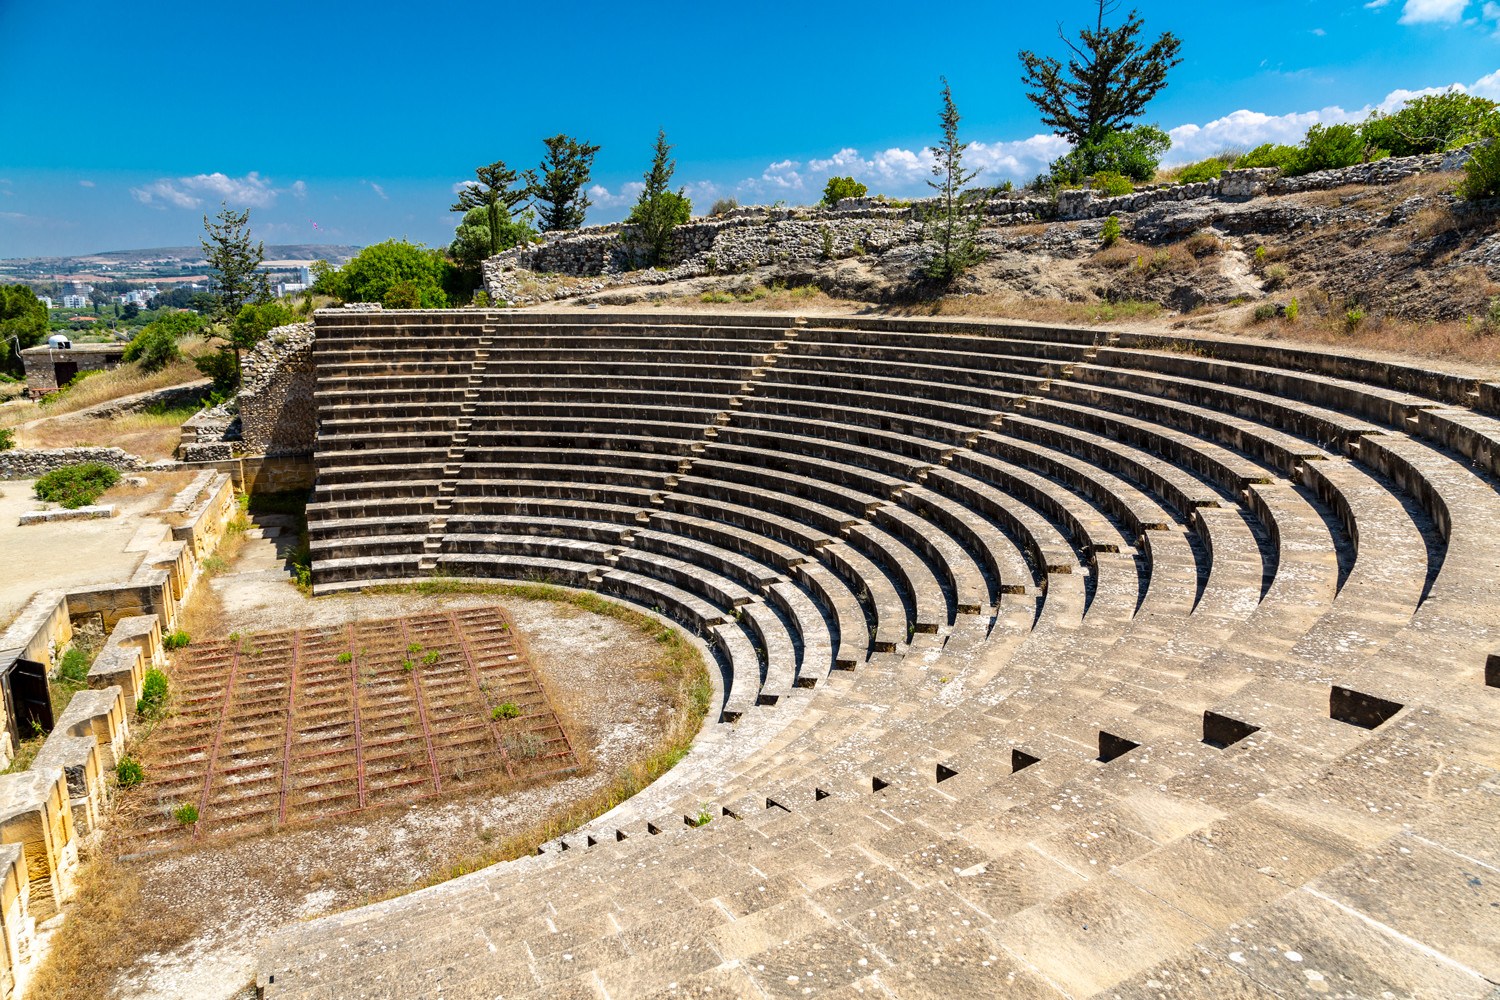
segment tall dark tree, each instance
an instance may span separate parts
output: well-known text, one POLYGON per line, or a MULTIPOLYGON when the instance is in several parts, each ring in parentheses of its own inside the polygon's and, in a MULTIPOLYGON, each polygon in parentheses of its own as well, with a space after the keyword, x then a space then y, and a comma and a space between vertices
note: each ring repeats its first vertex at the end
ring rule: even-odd
POLYGON ((672 229, 690 219, 691 205, 683 189, 673 192, 669 187, 676 163, 668 157, 672 146, 666 142, 664 130, 659 130, 651 166, 643 176, 645 185, 627 221, 633 228, 628 239, 632 255, 647 266, 659 266, 667 257, 670 249, 672 229))
POLYGON ((1066 37, 1059 26, 1059 36, 1071 52, 1066 68, 1057 58, 1041 56, 1027 49, 1020 52, 1026 96, 1041 112, 1043 123, 1078 147, 1098 145, 1112 134, 1125 131, 1166 84, 1167 71, 1179 64, 1180 41, 1168 31, 1147 46, 1140 37, 1145 24, 1133 8, 1118 28, 1107 28, 1104 21, 1118 9, 1118 0, 1097 0, 1096 28, 1080 30, 1077 45, 1066 37))
POLYGON ((927 277, 948 285, 985 256, 976 241, 978 219, 969 210, 964 189, 979 173, 965 169, 961 160, 968 145, 958 139, 959 114, 945 77, 942 92, 943 109, 940 115, 943 138, 941 143, 930 150, 934 157, 933 174, 936 179, 926 183, 937 192, 934 206, 930 209, 926 220, 927 238, 933 247, 933 255, 926 266, 927 277))
POLYGON ((13 353, 17 348, 24 349, 40 343, 46 336, 49 326, 49 316, 45 305, 27 285, 0 285, 0 367, 18 370, 19 358, 13 353))
POLYGON ((552 231, 579 228, 591 203, 583 188, 590 180, 593 161, 600 147, 576 140, 563 133, 543 140, 548 151, 537 170, 528 174, 528 193, 535 201, 542 231, 552 231))
POLYGON ((241 350, 254 345, 236 334, 232 325, 245 305, 269 298, 269 281, 260 266, 264 259, 264 244, 251 238, 248 209, 237 213, 223 203, 214 223, 204 216, 205 235, 200 242, 213 279, 213 292, 215 296, 214 325, 206 328, 205 337, 222 341, 225 345, 221 350, 233 351, 236 384, 241 373, 241 350))
POLYGON ((451 207, 451 211, 467 213, 474 209, 484 209, 488 225, 491 256, 502 251, 502 225, 529 196, 526 186, 512 188, 522 176, 516 171, 509 169, 503 161, 497 161, 489 165, 476 168, 477 182, 464 187, 459 193, 458 202, 451 207))

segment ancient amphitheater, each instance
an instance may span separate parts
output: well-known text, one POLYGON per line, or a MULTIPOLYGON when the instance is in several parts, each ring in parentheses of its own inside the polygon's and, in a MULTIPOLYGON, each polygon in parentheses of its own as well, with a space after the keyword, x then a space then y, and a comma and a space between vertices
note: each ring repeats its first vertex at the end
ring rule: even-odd
POLYGON ((756 315, 475 312, 321 313, 317 320, 318 484, 309 515, 318 591, 443 576, 542 580, 599 591, 666 614, 700 637, 722 667, 721 702, 690 756, 655 786, 541 852, 418 893, 284 929, 260 953, 258 981, 265 998, 786 996, 1011 997, 1495 997, 1500 976, 1500 730, 1500 449, 1500 385, 1432 369, 1252 341, 1178 339, 1015 324, 756 315))

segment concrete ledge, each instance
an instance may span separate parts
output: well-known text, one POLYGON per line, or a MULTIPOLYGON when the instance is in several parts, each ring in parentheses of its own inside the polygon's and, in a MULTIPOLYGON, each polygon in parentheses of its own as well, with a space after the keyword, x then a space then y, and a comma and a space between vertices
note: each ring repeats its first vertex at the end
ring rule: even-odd
POLYGON ((97 506, 87 506, 71 509, 45 510, 31 511, 21 515, 18 523, 22 526, 45 523, 95 519, 109 519, 115 516, 115 507, 111 505, 101 505, 97 506))

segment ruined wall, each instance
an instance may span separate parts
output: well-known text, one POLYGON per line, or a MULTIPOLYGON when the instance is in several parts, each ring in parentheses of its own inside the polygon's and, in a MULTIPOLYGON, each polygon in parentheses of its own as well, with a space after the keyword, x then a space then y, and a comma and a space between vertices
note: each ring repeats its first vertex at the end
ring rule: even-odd
POLYGON ((243 360, 242 385, 239 397, 240 430, 246 453, 271 456, 311 454, 316 430, 316 410, 314 400, 316 376, 312 355, 315 332, 313 323, 305 322, 273 329, 243 360))
MULTIPOLYGON (((873 198, 843 199, 835 209, 743 207, 714 218, 695 220, 676 228, 667 267, 631 276, 630 283, 650 285, 696 277, 739 273, 771 265, 846 258, 866 252, 877 253, 921 240, 921 219, 934 199, 894 202, 873 198)), ((1221 178, 1186 184, 1145 185, 1126 195, 1106 198, 1091 190, 1062 191, 1055 200, 1019 192, 994 192, 976 206, 990 226, 1004 226, 1056 220, 1071 221, 1142 212, 1165 203, 1212 199, 1236 200, 1353 185, 1387 185, 1418 173, 1459 169, 1468 157, 1466 149, 1445 154, 1388 159, 1285 179, 1274 168, 1225 171, 1221 178)), ((636 267, 627 248, 630 226, 614 224, 549 234, 540 243, 516 247, 490 258, 484 265, 485 286, 493 301, 523 304, 557 296, 536 293, 529 277, 539 274, 586 278, 620 275, 636 267)))
POLYGON ((33 479, 56 469, 85 462, 98 462, 123 471, 137 471, 149 465, 143 459, 116 447, 83 447, 62 449, 16 449, 0 451, 0 480, 14 480, 33 479))

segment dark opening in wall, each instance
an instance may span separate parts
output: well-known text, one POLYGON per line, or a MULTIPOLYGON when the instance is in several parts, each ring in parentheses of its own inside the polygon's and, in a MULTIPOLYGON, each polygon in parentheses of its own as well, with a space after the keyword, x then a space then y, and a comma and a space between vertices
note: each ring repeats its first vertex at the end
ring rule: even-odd
POLYGON ((649 835, 659 835, 662 831, 652 823, 647 823, 647 829, 649 835))
POLYGON ((591 848, 597 846, 597 840, 592 836, 586 836, 586 847, 591 848))
POLYGON ((1012 773, 1018 772, 1039 762, 1040 758, 1036 756, 1019 749, 1013 749, 1011 759, 1012 773))
POLYGON ((1203 742, 1218 749, 1225 749, 1259 731, 1260 727, 1211 711, 1205 711, 1203 723, 1203 742))
POLYGON ((830 796, 830 793, 820 788, 815 787, 814 791, 815 795, 815 801, 820 801, 830 796))
POLYGON ((739 815, 727 806, 720 807, 722 816, 730 818, 739 819, 739 815))
POLYGON ((769 797, 765 798, 765 808, 768 809, 776 808, 786 812, 790 812, 789 808, 769 797))
POLYGON ((1486 685, 1492 687, 1500 687, 1500 654, 1489 654, 1486 661, 1485 680, 1486 685))
POLYGON ((877 776, 872 778, 872 792, 879 792, 889 786, 889 782, 877 776))
POLYGON ((1140 743, 1101 730, 1098 735, 1099 755, 1097 760, 1102 763, 1108 763, 1130 752, 1139 747, 1140 743))
POLYGON ((1374 729, 1387 721, 1405 706, 1399 703, 1339 686, 1333 686, 1330 695, 1330 717, 1337 721, 1367 729, 1374 729))
POLYGON ((959 772, 939 762, 936 766, 936 783, 941 783, 953 777, 957 776, 959 772))
POLYGON ((628 835, 622 830, 618 829, 615 832, 615 838, 617 842, 623 841, 628 839, 628 835))

